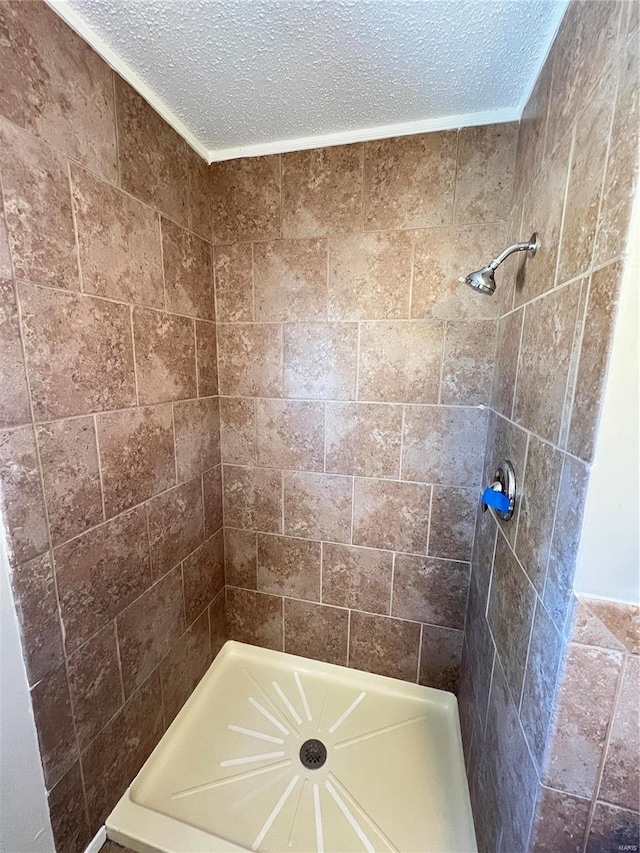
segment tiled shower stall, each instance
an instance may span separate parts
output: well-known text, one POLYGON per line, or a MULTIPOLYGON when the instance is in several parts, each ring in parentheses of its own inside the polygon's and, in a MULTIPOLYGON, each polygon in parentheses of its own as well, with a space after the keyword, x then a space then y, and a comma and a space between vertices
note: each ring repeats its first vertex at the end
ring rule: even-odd
POLYGON ((0 2, 1 349, 0 474, 6 539, 54 832, 59 853, 83 851, 228 637, 457 692, 479 850, 503 853, 599 851, 612 829, 638 824, 637 782, 615 768, 632 765, 639 648, 630 608, 572 599, 573 573, 625 252, 638 164, 638 5, 573 0, 520 123, 491 125, 208 165, 44 3, 0 2), (521 486, 516 518, 504 526, 478 508, 480 491, 502 457, 513 461, 521 486), (532 262, 511 258, 499 269, 496 296, 487 299, 457 281, 506 245, 538 230, 542 246, 532 262), (593 693, 574 689, 583 678, 598 684, 593 693))

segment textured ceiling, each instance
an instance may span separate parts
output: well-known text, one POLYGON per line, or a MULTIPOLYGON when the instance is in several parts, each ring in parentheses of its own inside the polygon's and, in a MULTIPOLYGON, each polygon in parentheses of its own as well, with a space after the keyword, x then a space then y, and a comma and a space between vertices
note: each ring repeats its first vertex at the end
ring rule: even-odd
POLYGON ((541 66, 565 8, 566 0, 69 0, 50 3, 164 114, 190 142, 214 159, 323 143, 306 137, 325 137, 329 143, 428 129, 517 118, 541 66))

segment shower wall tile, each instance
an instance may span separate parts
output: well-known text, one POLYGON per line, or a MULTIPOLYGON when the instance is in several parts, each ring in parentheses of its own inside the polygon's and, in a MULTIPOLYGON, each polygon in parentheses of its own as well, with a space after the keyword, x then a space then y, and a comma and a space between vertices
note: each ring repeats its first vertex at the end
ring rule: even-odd
POLYGON ((290 599, 284 599, 284 651, 288 653, 316 659, 343 666, 347 665, 347 655, 349 610, 290 599))
POLYGON ((323 323, 319 324, 288 324, 284 326, 284 394, 288 397, 341 400, 354 399, 356 388, 358 328, 356 323, 323 323))
POLYGON ((209 605, 209 622, 211 649, 212 658, 216 656, 228 639, 228 627, 226 615, 226 602, 225 589, 223 589, 209 605))
POLYGON ((321 569, 321 546, 319 542, 259 533, 257 537, 257 586, 260 591, 278 595, 284 595, 305 600, 320 601, 321 569))
POLYGON ((315 237, 362 230, 362 174, 363 146, 357 144, 286 153, 282 155, 282 232, 284 237, 315 237))
MULTIPOLYGON (((489 483, 493 481, 495 472, 495 466, 500 460, 507 459, 512 462, 516 475, 516 480, 522 484, 524 475, 528 436, 523 430, 512 422, 496 414, 492 411, 489 420, 487 443, 482 480, 489 483)), ((498 523, 510 544, 514 547, 517 524, 500 520, 498 523)), ((513 518, 517 517, 519 510, 521 498, 517 490, 515 509, 513 518)))
POLYGON ((491 407, 507 418, 511 418, 515 388, 524 311, 520 310, 508 314, 499 320, 498 324, 495 363, 491 393, 491 407))
POLYGON ((230 639, 280 651, 283 651, 283 603, 280 597, 273 595, 268 595, 250 590, 238 589, 228 586, 226 590, 226 615, 230 639))
POLYGON ((581 853, 584 847, 584 838, 591 804, 588 800, 575 797, 565 793, 541 786, 532 841, 532 849, 537 853, 581 853))
POLYGON ((224 243, 274 239, 281 236, 281 155, 266 157, 244 158, 217 163, 211 166, 212 220, 213 232, 216 243, 224 243))
POLYGON ((416 623, 352 611, 350 629, 349 666, 394 678, 415 682, 417 675, 418 657, 420 638, 420 625, 416 623))
POLYGON ((611 806, 605 803, 596 802, 585 849, 585 853, 599 853, 604 850, 614 852, 622 846, 631 846, 636 845, 640 836, 640 814, 611 806), (613 839, 613 844, 611 847, 611 839, 613 839))
POLYGON ((76 762, 48 794, 48 806, 56 849, 68 851, 72 853, 83 853, 93 836, 89 826, 86 808, 84 790, 80 768, 80 763, 76 762))
POLYGON ((218 530, 215 534, 208 539, 186 558, 182 564, 182 580, 184 593, 186 622, 190 624, 201 615, 208 605, 224 587, 225 580, 224 571, 224 547, 222 530, 218 530))
POLYGON ((12 268, 8 235, 3 201, 0 198, 0 279, 6 279, 11 278, 13 274, 13 268, 12 268))
POLYGON ((640 787, 640 768, 639 753, 640 733, 639 728, 640 710, 639 706, 640 688, 640 660, 638 656, 628 655, 626 661, 611 727, 610 734, 598 797, 607 802, 633 810, 638 809, 638 791, 640 787))
POLYGON ((257 586, 257 553, 256 534, 251 530, 239 530, 225 525, 224 532, 224 558, 225 580, 229 586, 255 590, 257 586))
POLYGON ((393 557, 391 553, 379 550, 328 543, 323 543, 322 552, 322 601, 326 603, 348 608, 388 615, 390 608, 393 557))
POLYGON ((189 226, 192 232, 211 242, 213 238, 211 218, 211 170, 206 162, 193 150, 188 147, 186 152, 189 208, 189 226))
POLYGON ((223 324, 217 326, 219 383, 221 395, 250 397, 248 396, 281 397, 283 392, 283 332, 281 324, 223 324))
POLYGON ((76 739, 66 671, 63 664, 36 684, 31 690, 31 700, 37 732, 46 788, 51 789, 71 767, 78 758, 76 739))
POLYGON ((601 624, 601 628, 608 636, 609 644, 600 641, 589 644, 613 648, 623 648, 635 655, 640 654, 640 613, 637 605, 599 599, 580 595, 579 600, 583 607, 589 611, 601 624))
POLYGON ((520 200, 523 196, 523 188, 531 186, 534 178, 538 176, 543 163, 552 75, 552 66, 551 62, 545 62, 522 114, 516 154, 515 175, 515 198, 520 200))
POLYGON ((402 405, 354 403, 328 403, 326 407, 326 471, 370 477, 398 479, 399 474, 402 431, 402 405))
POLYGON ((173 408, 175 435, 176 466, 178 481, 185 481, 193 478, 217 465, 220 459, 220 443, 219 408, 217 399, 213 397, 174 403, 173 408))
POLYGON ((152 573, 154 578, 162 576, 198 547, 204 540, 204 514, 202 480, 198 477, 153 498, 147 504, 148 531, 152 573))
POLYGON ((429 511, 431 500, 431 487, 425 484, 363 479, 356 478, 354 486, 353 528, 353 544, 369 547, 418 553, 426 553, 429 511))
POLYGON ((216 324, 196 319, 195 325, 196 337, 196 355, 198 396, 203 397, 216 396, 218 392, 218 372, 216 324))
POLYGON ((256 408, 254 400, 248 399, 221 397, 219 402, 220 410, 220 430, 221 452, 224 461, 232 464, 251 465, 256 464, 256 408))
POLYGON ((395 558, 393 584, 393 594, 391 615, 410 620, 462 630, 469 583, 469 564, 451 561, 397 554, 395 558))
POLYGON ((507 124, 497 124, 464 128, 459 133, 459 140, 456 181, 455 224, 463 225, 507 218, 512 202, 518 129, 518 122, 507 124), (496 211, 497 199, 501 209, 496 211))
POLYGON ((266 465, 288 469, 322 471, 324 466, 324 404, 319 402, 281 401, 275 400, 258 400, 256 412, 257 452, 257 461, 259 465, 266 465))
POLYGON ((205 537, 208 537, 219 530, 223 525, 222 465, 218 465, 203 474, 203 489, 204 511, 205 537))
POLYGON ((488 405, 490 401, 491 387, 494 370, 497 326, 494 321, 481 321, 479 322, 447 322, 445 328, 445 341, 443 353, 443 366, 440 390, 440 403, 452 405, 488 405))
MULTIPOLYGON (((176 480, 173 415, 171 405, 151 406, 98 415, 96 419, 101 472, 106 516, 112 517, 175 485, 176 480)), ((64 422, 71 425, 83 423, 79 421, 64 422)), ((91 438, 96 445, 91 424, 91 438)))
POLYGON ((478 502, 478 491, 474 489, 462 489, 434 486, 432 497, 429 532, 428 552, 431 556, 470 561, 474 534, 476 513, 478 502))
POLYGON ((167 310, 179 314, 198 317, 209 320, 215 320, 214 288, 211 244, 176 224, 165 217, 161 217, 162 241, 162 252, 167 310))
POLYGON ((353 479, 349 477, 299 472, 283 472, 283 509, 284 533, 291 536, 335 542, 350 543, 351 536, 353 479))
POLYGON ((419 684, 455 693, 458 685, 460 664, 462 652, 463 632, 429 625, 423 625, 419 674, 419 684))
POLYGON ((132 324, 135 348, 136 375, 140 405, 145 405, 169 401, 193 398, 197 396, 194 325, 191 319, 170 314, 142 309, 133 309, 132 324))
POLYGON ((216 309, 216 314, 218 322, 250 322, 254 320, 253 277, 253 245, 249 243, 238 243, 227 245, 218 245, 214 247, 214 262, 216 309))
POLYGON ((211 661, 211 647, 208 612, 205 610, 180 638, 160 666, 160 671, 165 718, 167 726, 171 723, 184 704, 191 693, 205 673, 211 661))
POLYGON ((315 321, 327 319, 327 240, 314 238, 302 240, 281 240, 273 242, 255 243, 253 247, 254 258, 253 275, 254 285, 255 319, 262 322, 277 321, 315 321))
POLYGON ((224 464, 224 517, 225 525, 242 529, 276 533, 282 532, 282 475, 280 471, 268 469, 239 467, 224 464))
POLYGON ((83 291, 105 297, 161 309, 165 307, 160 235, 160 220, 157 213, 131 196, 100 180, 91 173, 71 164, 71 180, 83 291))
MULTIPOLYGON (((0 401, 0 428, 15 426, 26 423, 30 420, 30 405, 20 333, 20 327, 14 285, 12 281, 0 277, 0 373, 2 377, 2 397, 0 401)), ((2 226, 2 211, 0 207, 0 230, 2 226)))

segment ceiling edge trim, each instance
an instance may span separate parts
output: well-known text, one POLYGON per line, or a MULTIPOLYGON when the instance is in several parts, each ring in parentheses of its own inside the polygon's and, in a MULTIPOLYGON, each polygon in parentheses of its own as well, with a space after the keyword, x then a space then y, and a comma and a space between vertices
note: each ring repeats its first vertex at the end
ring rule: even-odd
POLYGON ((437 131, 458 129, 465 127, 519 121, 521 116, 519 108, 510 107, 500 109, 470 113, 456 114, 421 120, 338 132, 221 149, 210 149, 209 156, 210 162, 214 162, 246 157, 262 156, 376 140, 385 138, 437 131))
POLYGON ((144 99, 187 143, 195 152, 207 162, 211 162, 211 153, 206 146, 199 141, 184 124, 149 87, 87 23, 65 0, 44 0, 58 16, 64 20, 86 43, 100 55, 103 60, 141 95, 144 99))

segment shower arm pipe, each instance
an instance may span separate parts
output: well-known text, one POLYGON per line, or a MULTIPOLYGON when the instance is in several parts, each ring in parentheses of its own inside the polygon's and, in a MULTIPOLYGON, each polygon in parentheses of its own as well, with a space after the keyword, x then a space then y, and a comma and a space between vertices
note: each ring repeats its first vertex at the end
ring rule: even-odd
POLYGON ((493 270, 494 270, 508 257, 512 254, 518 252, 527 251, 529 256, 530 257, 534 257, 538 244, 537 235, 534 235, 529 241, 516 243, 508 247, 489 263, 488 267, 493 270))

